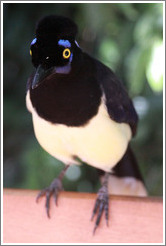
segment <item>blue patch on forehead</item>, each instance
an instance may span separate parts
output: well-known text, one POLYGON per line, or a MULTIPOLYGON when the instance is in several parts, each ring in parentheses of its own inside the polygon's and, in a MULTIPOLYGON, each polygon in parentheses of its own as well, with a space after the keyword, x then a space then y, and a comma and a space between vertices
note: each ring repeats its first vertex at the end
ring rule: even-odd
POLYGON ((34 45, 36 43, 37 39, 38 38, 34 38, 31 43, 31 45, 34 45))
POLYGON ((67 40, 63 40, 61 38, 58 42, 58 46, 59 45, 66 47, 71 47, 71 43, 67 40))

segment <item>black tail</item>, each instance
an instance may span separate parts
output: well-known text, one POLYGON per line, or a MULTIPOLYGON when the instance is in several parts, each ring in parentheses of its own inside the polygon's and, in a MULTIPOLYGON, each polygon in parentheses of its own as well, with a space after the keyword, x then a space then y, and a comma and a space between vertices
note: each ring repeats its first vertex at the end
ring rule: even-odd
POLYGON ((120 177, 132 177, 137 179, 138 180, 142 181, 144 183, 139 167, 133 152, 130 146, 128 146, 128 148, 125 154, 121 160, 118 163, 112 170, 112 174, 117 176, 120 177))
MULTIPOLYGON (((109 189, 109 193, 111 194, 126 195, 130 195, 145 196, 148 194, 147 193, 144 182, 135 157, 132 150, 131 149, 129 145, 128 148, 126 152, 122 158, 110 172, 109 185, 108 183, 109 189)), ((104 173, 104 172, 100 170, 98 170, 101 177, 101 179, 104 173)))

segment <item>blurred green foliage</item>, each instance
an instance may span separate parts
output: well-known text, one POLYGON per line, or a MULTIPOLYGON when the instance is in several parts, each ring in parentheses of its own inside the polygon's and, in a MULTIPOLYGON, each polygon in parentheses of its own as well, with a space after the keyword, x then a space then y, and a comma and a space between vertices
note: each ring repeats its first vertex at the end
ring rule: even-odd
MULTIPOLYGON (((78 24, 79 30, 77 41, 82 48, 90 54, 100 60, 105 64, 112 68, 125 85, 129 93, 132 98, 140 118, 137 135, 131 143, 135 152, 150 195, 162 195, 162 166, 163 140, 162 77, 163 68, 162 45, 162 32, 163 16, 162 3, 48 3, 4 3, 4 81, 3 85, 4 95, 4 187, 17 187, 37 189, 47 186, 63 167, 62 163, 47 154, 39 145, 35 139, 32 126, 31 115, 27 112, 25 104, 25 92, 27 78, 33 70, 29 53, 29 48, 31 41, 34 37, 34 33, 36 22, 42 17, 46 15, 55 14, 67 16, 71 18, 78 24)), ((69 190, 96 192, 99 187, 98 175, 92 166, 84 165, 80 167, 73 167, 67 171, 64 181, 64 189, 69 190)))

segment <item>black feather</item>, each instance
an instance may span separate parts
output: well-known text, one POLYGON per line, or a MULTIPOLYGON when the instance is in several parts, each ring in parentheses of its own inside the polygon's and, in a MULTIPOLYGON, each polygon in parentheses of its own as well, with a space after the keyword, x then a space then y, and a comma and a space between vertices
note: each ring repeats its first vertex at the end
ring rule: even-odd
POLYGON ((131 101, 126 91, 120 81, 110 69, 85 53, 80 52, 80 53, 75 54, 75 58, 73 61, 71 74, 65 75, 60 75, 56 74, 47 79, 36 89, 30 91, 32 103, 41 117, 54 123, 60 123, 72 126, 81 126, 88 122, 91 118, 97 114, 103 92, 105 96, 107 109, 111 119, 112 119, 119 123, 125 123, 129 124, 134 135, 136 131, 138 117, 131 101))
POLYGON ((139 169, 138 164, 135 157, 133 152, 130 146, 131 145, 129 145, 127 150, 125 154, 121 160, 118 163, 112 170, 113 170, 113 175, 115 175, 119 177, 133 177, 143 182, 143 179, 141 173, 139 169))
POLYGON ((49 15, 51 16, 46 16, 46 17, 41 19, 38 23, 36 29, 36 35, 40 38, 44 39, 45 40, 49 40, 50 42, 51 38, 53 40, 61 38, 68 38, 74 40, 77 33, 77 26, 73 21, 66 17, 59 16, 53 15, 49 15))
POLYGON ((39 116, 50 122, 55 123, 64 124, 68 126, 83 126, 92 118, 97 114, 98 110, 101 100, 102 92, 100 86, 97 82, 94 75, 96 73, 94 65, 91 61, 87 55, 77 52, 74 57, 72 64, 72 71, 68 74, 53 74, 49 77, 42 81, 41 85, 34 89, 31 89, 31 85, 33 76, 31 77, 29 85, 30 91, 30 96, 33 106, 36 110, 39 116))
POLYGON ((111 118, 117 122, 122 123, 128 123, 130 126, 132 130, 133 135, 135 135, 137 126, 138 118, 138 117, 132 102, 127 93, 122 83, 112 71, 112 70, 107 67, 98 61, 97 60, 95 61, 96 65, 96 75, 103 91, 105 96, 106 102, 107 110, 111 118))
MULTIPOLYGON (((43 61, 44 60, 46 64, 45 53, 50 55, 49 63, 53 66, 50 60, 54 58, 53 53, 57 54, 57 40, 60 38, 65 37, 69 40, 73 39, 71 49, 73 53, 73 59, 71 65, 71 70, 69 74, 52 74, 43 81, 40 86, 30 91, 30 95, 33 106, 41 117, 53 123, 58 123, 65 124, 69 126, 81 126, 87 123, 90 119, 96 115, 103 95, 105 96, 105 101, 108 113, 111 119, 119 123, 126 123, 130 125, 133 135, 136 133, 138 117, 131 101, 123 85, 112 71, 112 70, 79 49, 74 42, 75 36, 77 32, 77 27, 75 23, 66 17, 56 16, 48 16, 39 21, 36 29, 37 41, 34 46, 34 50, 32 58, 33 63, 38 65, 41 64, 44 68, 43 61)), ((59 61, 59 57, 56 57, 57 66, 62 66, 59 61)))

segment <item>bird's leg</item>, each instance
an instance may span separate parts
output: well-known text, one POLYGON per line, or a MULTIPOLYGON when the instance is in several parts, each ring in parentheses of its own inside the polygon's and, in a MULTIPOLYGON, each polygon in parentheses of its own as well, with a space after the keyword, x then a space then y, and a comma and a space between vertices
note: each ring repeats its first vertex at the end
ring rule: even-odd
POLYGON ((102 183, 102 187, 99 189, 97 197, 93 211, 91 221, 96 214, 97 214, 97 218, 95 224, 94 231, 93 229, 93 234, 94 234, 100 222, 103 211, 105 212, 105 216, 107 227, 108 225, 109 204, 108 187, 108 181, 109 173, 106 172, 104 176, 103 182, 102 183))
POLYGON ((66 171, 68 169, 69 165, 66 165, 64 169, 61 172, 58 177, 53 180, 49 187, 46 188, 42 190, 41 191, 38 195, 36 199, 37 203, 40 197, 45 195, 46 197, 46 202, 45 204, 47 215, 50 219, 49 209, 50 211, 50 199, 53 194, 55 202, 56 206, 57 205, 57 201, 58 197, 60 191, 63 190, 62 182, 62 178, 63 178, 66 171))

